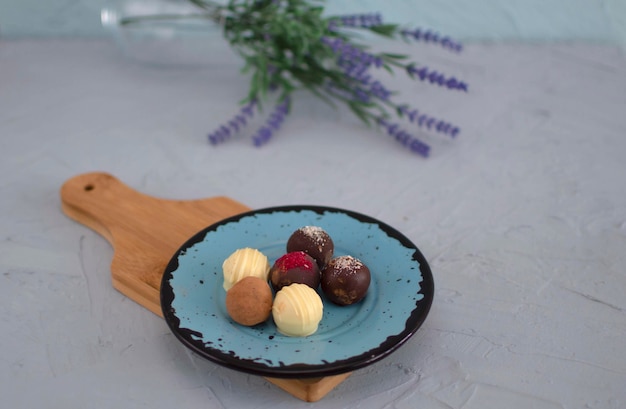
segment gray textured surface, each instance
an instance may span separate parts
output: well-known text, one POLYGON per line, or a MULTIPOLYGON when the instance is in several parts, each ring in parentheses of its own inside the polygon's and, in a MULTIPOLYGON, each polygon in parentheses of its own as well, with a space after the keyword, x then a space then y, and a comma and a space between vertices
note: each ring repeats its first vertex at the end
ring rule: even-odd
POLYGON ((65 180, 84 171, 104 170, 144 193, 181 200, 225 194, 253 207, 303 203, 337 206, 369 214, 399 229, 419 246, 431 264, 437 288, 433 308, 423 328, 405 346, 377 364, 358 371, 314 407, 409 408, 623 408, 626 403, 626 298, 626 197, 621 178, 626 172, 626 61, 616 48, 584 45, 539 46, 471 45, 458 57, 427 47, 411 47, 412 54, 469 81, 471 91, 467 96, 403 81, 401 99, 458 123, 464 130, 457 140, 434 142, 434 155, 426 160, 409 154, 384 135, 364 128, 341 109, 338 113, 310 97, 299 96, 289 119, 271 144, 256 150, 244 137, 215 148, 206 144, 205 134, 230 114, 247 87, 237 72, 238 62, 219 50, 209 69, 156 68, 128 62, 107 41, 3 41, 0 51, 0 321, 0 397, 8 408, 197 408, 246 407, 265 408, 310 407, 260 379, 216 366, 188 353, 169 332, 164 322, 115 291, 110 284, 111 247, 101 236, 65 217, 60 209, 58 190, 65 180))

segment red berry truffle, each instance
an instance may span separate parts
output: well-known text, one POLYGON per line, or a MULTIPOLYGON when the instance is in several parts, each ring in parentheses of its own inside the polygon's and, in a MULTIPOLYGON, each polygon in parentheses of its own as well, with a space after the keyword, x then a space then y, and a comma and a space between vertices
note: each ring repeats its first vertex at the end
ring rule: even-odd
POLYGON ((309 255, 301 251, 290 252, 278 258, 270 270, 269 276, 272 287, 275 291, 279 291, 283 287, 295 283, 305 284, 314 289, 319 286, 321 273, 316 261, 309 255))

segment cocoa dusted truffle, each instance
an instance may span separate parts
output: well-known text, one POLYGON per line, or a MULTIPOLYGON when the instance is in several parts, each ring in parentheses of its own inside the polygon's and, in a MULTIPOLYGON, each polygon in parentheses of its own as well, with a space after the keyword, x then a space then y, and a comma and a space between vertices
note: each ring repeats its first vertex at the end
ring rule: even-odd
POLYGON ((369 268, 360 260, 352 256, 346 255, 331 259, 327 266, 322 270, 321 286, 322 290, 328 299, 334 303, 342 306, 354 304, 364 298, 370 285, 371 277, 369 268))
POLYGON ((274 265, 270 269, 269 275, 272 286, 275 291, 280 291, 282 287, 295 283, 305 284, 314 289, 318 288, 320 281, 320 271, 316 262, 311 256, 301 251, 286 253, 275 261, 274 265))
POLYGON ((320 227, 316 226, 305 226, 297 229, 288 239, 286 247, 287 252, 302 251, 306 253, 315 259, 320 270, 329 262, 333 255, 334 251, 334 244, 328 233, 320 227))
POLYGON ((264 280, 258 277, 252 276, 247 276, 238 281, 227 291, 225 303, 228 314, 235 322, 245 326, 252 326, 263 322, 267 320, 271 313, 273 302, 273 296, 269 284, 264 280))

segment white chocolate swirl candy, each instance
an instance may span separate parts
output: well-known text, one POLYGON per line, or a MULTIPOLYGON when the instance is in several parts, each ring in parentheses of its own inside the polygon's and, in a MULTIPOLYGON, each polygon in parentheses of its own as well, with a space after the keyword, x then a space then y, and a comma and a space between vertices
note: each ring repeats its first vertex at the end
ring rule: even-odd
POLYGON ((252 276, 260 278, 267 281, 270 268, 271 267, 266 256, 257 249, 249 248, 243 248, 235 251, 224 261, 222 266, 224 278, 223 288, 227 291, 236 283, 245 277, 252 276))
POLYGON ((321 299, 317 292, 306 284, 295 283, 284 287, 275 295, 272 311, 272 315, 275 323, 279 331, 284 335, 302 337, 310 335, 316 332, 323 315, 323 304, 321 299))

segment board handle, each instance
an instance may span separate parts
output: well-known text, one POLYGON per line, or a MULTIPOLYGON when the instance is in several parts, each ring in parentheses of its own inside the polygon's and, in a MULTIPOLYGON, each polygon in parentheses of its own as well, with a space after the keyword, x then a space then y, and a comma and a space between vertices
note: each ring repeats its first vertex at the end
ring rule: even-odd
POLYGON ((122 198, 132 196, 133 191, 115 177, 106 173, 94 172, 76 176, 68 180, 63 184, 60 192, 62 209, 66 215, 96 231, 104 237, 113 245, 114 238, 110 228, 122 222, 126 216, 120 208, 116 209, 114 197, 122 198))
POLYGON ((110 174, 101 172, 93 172, 76 176, 66 181, 62 186, 60 191, 62 210, 71 218, 93 229, 109 241, 114 251, 111 268, 113 286, 121 292, 158 315, 162 316, 160 305, 160 285, 163 273, 170 259, 181 246, 198 231, 220 220, 250 210, 247 206, 226 197, 217 197, 195 200, 171 200, 153 197, 134 190, 110 174))

